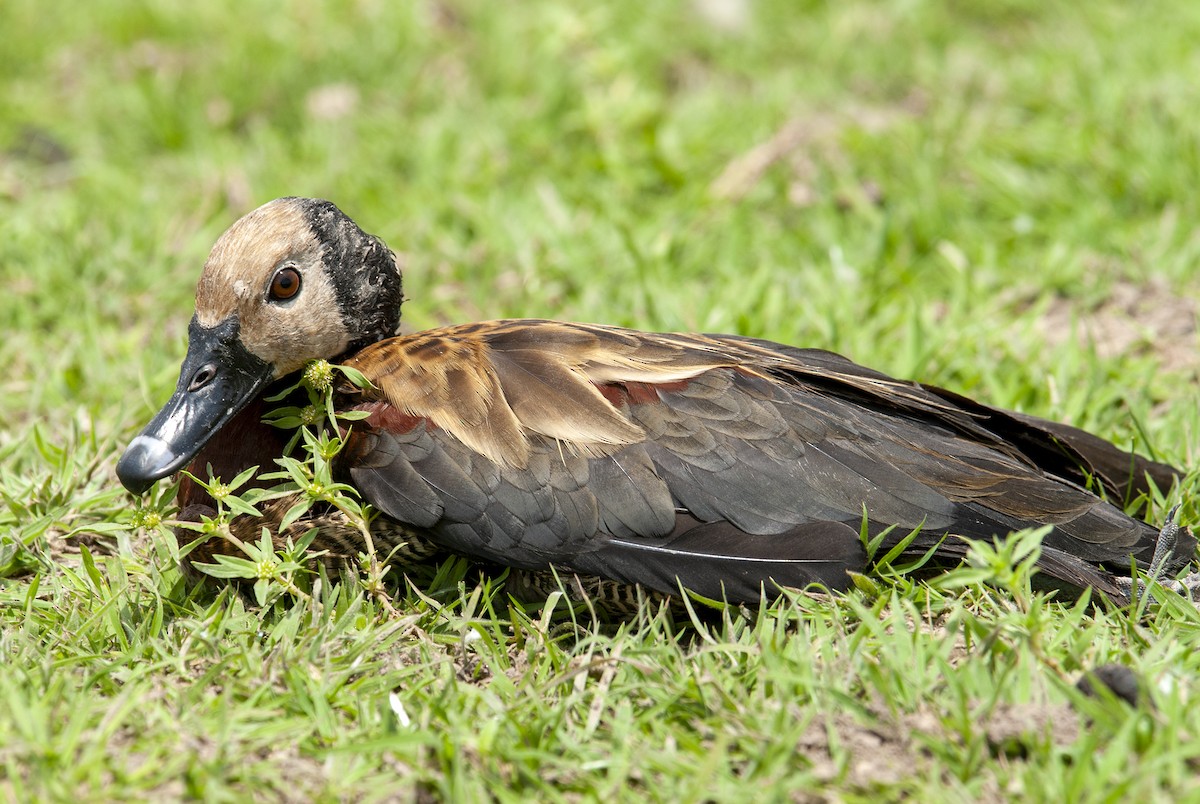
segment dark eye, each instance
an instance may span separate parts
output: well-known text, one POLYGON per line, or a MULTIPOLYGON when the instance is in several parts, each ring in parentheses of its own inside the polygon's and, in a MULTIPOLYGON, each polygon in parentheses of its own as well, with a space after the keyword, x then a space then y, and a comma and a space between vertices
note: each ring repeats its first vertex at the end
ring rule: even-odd
POLYGON ((275 301, 284 301, 292 298, 299 292, 301 285, 301 277, 298 271, 292 267, 283 267, 276 272, 272 280, 269 291, 270 298, 275 301))

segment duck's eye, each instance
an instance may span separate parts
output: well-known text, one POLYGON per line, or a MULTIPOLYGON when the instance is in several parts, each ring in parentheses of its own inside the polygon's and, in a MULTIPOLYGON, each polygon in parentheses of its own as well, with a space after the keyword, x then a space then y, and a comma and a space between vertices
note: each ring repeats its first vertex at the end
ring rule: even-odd
POLYGON ((279 269, 275 274, 270 285, 269 294, 271 300, 280 301, 291 299, 299 292, 301 285, 301 275, 295 268, 289 266, 279 269))

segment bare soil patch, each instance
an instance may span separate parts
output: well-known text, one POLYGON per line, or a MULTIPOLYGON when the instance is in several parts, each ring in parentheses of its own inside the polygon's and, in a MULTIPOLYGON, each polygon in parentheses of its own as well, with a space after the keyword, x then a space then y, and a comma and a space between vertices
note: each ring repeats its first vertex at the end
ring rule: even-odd
POLYGON ((1194 294, 1181 293, 1169 286, 1166 280, 1156 277, 1144 282, 1122 280, 1116 283, 1108 297, 1095 306, 1082 308, 1078 299, 1059 296, 1054 298, 1038 326, 1048 342, 1055 346, 1073 338, 1083 345, 1094 349, 1101 358, 1111 358, 1129 354, 1152 355, 1166 371, 1196 372, 1200 367, 1200 352, 1196 344, 1199 308, 1194 294))

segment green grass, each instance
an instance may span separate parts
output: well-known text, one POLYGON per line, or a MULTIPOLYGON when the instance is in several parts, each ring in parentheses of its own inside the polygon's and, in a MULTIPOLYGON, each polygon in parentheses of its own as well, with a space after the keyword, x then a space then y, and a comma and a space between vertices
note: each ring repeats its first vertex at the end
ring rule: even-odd
POLYGON ((183 588, 169 536, 131 528, 136 506, 114 480, 115 457, 174 387, 195 281, 210 244, 236 216, 277 195, 327 196, 407 258, 405 326, 507 316, 552 317, 663 329, 722 330, 829 348, 891 373, 931 381, 997 404, 1069 421, 1184 466, 1197 462, 1196 326, 1200 153, 1200 7, 1188 2, 752 2, 732 29, 696 11, 707 4, 418 2, 91 2, 86 5, 5 0, 0 14, 0 575, 0 798, 384 799, 868 799, 1186 800, 1200 798, 1200 716, 1195 709, 1200 614, 1175 600, 1147 606, 1143 615, 1045 601, 1001 558, 935 586, 885 578, 842 598, 798 597, 769 609, 681 623, 651 609, 627 624, 599 624, 555 601, 525 612, 457 563, 394 593, 395 616, 353 588, 323 584, 309 601, 258 608, 234 594, 183 588), (1155 684, 1156 710, 1080 698, 1072 686, 1084 667, 1124 662, 1155 684))

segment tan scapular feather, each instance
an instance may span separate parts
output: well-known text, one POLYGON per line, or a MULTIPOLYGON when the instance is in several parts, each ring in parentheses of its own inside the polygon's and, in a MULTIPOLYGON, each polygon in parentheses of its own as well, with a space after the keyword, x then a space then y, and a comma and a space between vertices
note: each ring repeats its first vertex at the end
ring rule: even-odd
MULTIPOLYGON (((541 436, 559 441, 564 449, 587 455, 599 455, 644 439, 644 432, 598 392, 595 383, 620 378, 654 381, 692 377, 712 367, 712 363, 682 367, 656 360, 640 360, 601 342, 601 331, 553 322, 505 322, 501 321, 442 328, 395 338, 368 347, 348 361, 376 385, 388 403, 409 415, 427 419, 471 448, 502 465, 525 467, 530 451, 530 437, 541 436), (541 347, 539 337, 554 345, 553 350, 541 347), (612 370, 619 366, 630 367, 623 372, 612 370)), ((619 341, 624 350, 636 351, 639 341, 619 341)))

